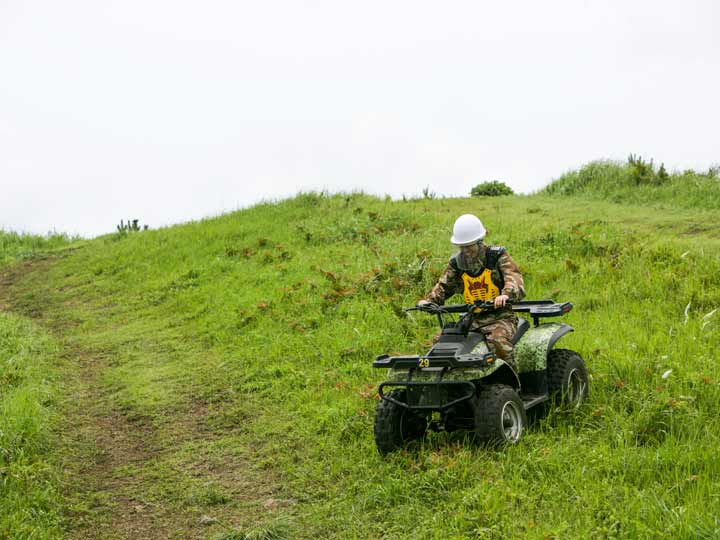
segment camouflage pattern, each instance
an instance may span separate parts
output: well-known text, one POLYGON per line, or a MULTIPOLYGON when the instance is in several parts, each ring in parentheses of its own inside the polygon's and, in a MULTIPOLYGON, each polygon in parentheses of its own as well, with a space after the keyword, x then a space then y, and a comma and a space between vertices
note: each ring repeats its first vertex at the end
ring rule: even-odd
MULTIPOLYGON (((568 332, 572 331, 572 327, 563 323, 555 322, 551 323, 545 323, 527 330, 515 347, 513 356, 517 363, 517 373, 522 373, 546 369, 547 357, 551 340, 558 338, 568 332)), ((499 357, 493 363, 484 366, 451 369, 446 371, 440 368, 434 368, 414 369, 412 381, 424 382, 475 380, 484 378, 493 373, 506 364, 515 369, 514 364, 499 357)), ((410 369, 393 369, 389 370, 388 376, 386 380, 396 382, 408 381, 410 369)), ((482 341, 472 350, 471 355, 484 356, 489 350, 487 345, 482 341)))
POLYGON ((476 355, 483 356, 488 353, 490 352, 490 350, 485 340, 482 340, 478 342, 478 343, 471 352, 472 355, 476 355))
POLYGON ((513 314, 513 318, 500 319, 480 327, 476 329, 484 334, 488 345, 498 358, 502 359, 512 367, 515 368, 515 364, 513 356, 513 345, 511 341, 517 330, 518 322, 517 316, 513 314))
MULTIPOLYGON (((478 380, 488 376, 507 364, 501 359, 497 359, 493 362, 485 366, 481 366, 464 368, 456 368, 444 371, 443 369, 431 368, 415 369, 411 380, 419 382, 462 381, 467 381, 478 380)), ((409 369, 390 369, 386 381, 395 382, 405 382, 409 380, 409 369)))
POLYGON ((388 373, 385 379, 387 381, 396 382, 407 381, 409 374, 410 369, 400 369, 392 368, 388 370, 388 373))
MULTIPOLYGON (((411 380, 417 382, 437 382, 443 379, 443 368, 431 368, 415 369, 411 380)), ((391 369, 387 380, 398 381, 407 381, 409 376, 410 369, 391 369)))
POLYGON ((444 375, 448 373, 441 368, 434 368, 414 368, 413 370, 405 368, 393 368, 388 371, 388 375, 385 380, 392 382, 407 382, 411 380, 415 382, 438 382, 445 379, 444 375), (412 378, 410 378, 410 372, 413 371, 412 378))
POLYGON ((552 322, 554 323, 547 323, 528 329, 520 340, 516 345, 514 354, 517 362, 520 373, 542 370, 546 368, 547 357, 550 341, 556 333, 561 332, 561 335, 573 329, 565 323, 552 322))
MULTIPOLYGON (((449 264, 425 299, 442 306, 445 301, 455 294, 462 294, 464 289, 462 274, 466 272, 476 275, 483 271, 489 247, 479 241, 480 250, 477 257, 467 257, 460 251, 454 257, 457 262, 458 270, 449 264)), ((501 289, 500 294, 507 295, 511 301, 520 301, 525 295, 524 284, 522 276, 517 265, 506 251, 499 258, 496 268, 491 271, 492 281, 501 289)), ((477 316, 472 329, 477 330, 484 326, 502 319, 513 320, 517 323, 517 318, 511 308, 509 307, 477 316)), ((497 351, 499 355, 501 351, 497 351)))
MULTIPOLYGON (((467 368, 457 368, 449 370, 446 372, 442 380, 449 381, 457 381, 478 380, 488 376, 497 371, 507 363, 501 359, 496 359, 493 363, 486 366, 467 368)), ((516 385, 519 386, 519 379, 516 385)))
MULTIPOLYGON (((518 319, 510 306, 504 308, 477 314, 470 329, 483 333, 491 349, 497 356, 514 368, 513 346, 511 340, 517 329, 518 319)), ((478 242, 479 250, 476 257, 471 257, 460 251, 453 258, 425 299, 441 306, 453 295, 464 291, 463 273, 478 275, 485 270, 489 247, 482 242, 478 242)), ((506 250, 498 259, 496 267, 491 270, 491 279, 500 289, 500 294, 507 295, 511 301, 520 301, 525 295, 523 279, 518 267, 506 250)))
MULTIPOLYGON (((457 368, 446 370, 442 368, 415 368, 411 380, 419 382, 459 381, 474 380, 481 379, 493 373, 506 364, 502 359, 498 358, 485 365, 463 368, 457 368)), ((410 369, 404 368, 391 368, 388 373, 387 380, 394 382, 404 382, 409 380, 410 369)), ((477 344, 470 354, 466 355, 461 355, 461 358, 472 357, 483 357, 491 351, 484 340, 477 344)))

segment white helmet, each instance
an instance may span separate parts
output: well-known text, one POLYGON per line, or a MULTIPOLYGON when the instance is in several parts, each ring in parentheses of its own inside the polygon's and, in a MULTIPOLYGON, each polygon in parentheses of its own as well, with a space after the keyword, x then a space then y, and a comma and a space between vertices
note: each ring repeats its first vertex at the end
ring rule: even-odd
POLYGON ((451 238, 451 243, 458 246, 465 246, 470 245, 484 238, 486 234, 486 230, 481 221, 475 215, 469 214, 465 214, 456 219, 453 229, 453 234, 451 238))

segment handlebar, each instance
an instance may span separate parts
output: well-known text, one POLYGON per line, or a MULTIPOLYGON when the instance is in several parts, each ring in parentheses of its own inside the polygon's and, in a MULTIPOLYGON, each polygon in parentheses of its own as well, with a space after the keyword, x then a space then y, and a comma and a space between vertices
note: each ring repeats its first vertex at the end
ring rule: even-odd
MULTIPOLYGON (((433 314, 450 313, 466 313, 478 309, 500 309, 495 307, 494 302, 490 301, 482 302, 478 300, 471 304, 439 305, 434 303, 430 303, 422 305, 418 305, 409 308, 405 308, 405 311, 421 311, 433 314)), ((512 302, 507 300, 505 306, 512 307, 512 302)))
MULTIPOLYGON (((552 300, 546 299, 543 300, 515 301, 517 302, 507 301, 505 306, 510 308, 517 313, 526 313, 530 315, 536 323, 541 318, 562 316, 573 310, 573 305, 569 302, 557 303, 552 300)), ((503 308, 496 308, 493 301, 483 302, 478 300, 471 304, 444 305, 442 306, 432 303, 406 308, 405 311, 421 311, 440 316, 444 314, 454 313, 469 314, 474 313, 476 309, 487 310, 494 310, 503 308)))

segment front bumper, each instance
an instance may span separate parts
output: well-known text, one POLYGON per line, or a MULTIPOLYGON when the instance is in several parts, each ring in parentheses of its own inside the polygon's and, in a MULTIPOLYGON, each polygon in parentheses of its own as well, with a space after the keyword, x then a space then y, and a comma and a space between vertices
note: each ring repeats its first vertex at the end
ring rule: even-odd
POLYGON ((475 384, 469 381, 386 381, 380 384, 378 392, 382 399, 411 410, 437 411, 444 412, 456 405, 474 397, 476 392, 475 384), (403 402, 385 393, 383 389, 388 388, 405 388, 407 402, 403 402))

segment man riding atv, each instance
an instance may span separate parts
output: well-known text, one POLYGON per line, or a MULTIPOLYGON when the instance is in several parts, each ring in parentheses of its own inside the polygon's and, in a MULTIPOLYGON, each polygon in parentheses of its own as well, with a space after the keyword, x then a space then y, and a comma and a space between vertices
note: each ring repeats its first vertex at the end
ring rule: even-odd
POLYGON ((372 367, 388 370, 386 378, 378 387, 379 401, 376 411, 374 433, 377 449, 382 455, 401 448, 408 443, 422 439, 428 431, 470 431, 477 441, 490 444, 514 444, 520 440, 527 421, 526 410, 539 410, 552 400, 576 408, 588 395, 588 375, 582 357, 574 350, 555 348, 557 341, 574 329, 570 325, 560 322, 544 322, 547 318, 563 317, 573 309, 570 302, 557 303, 549 299, 522 301, 524 294, 523 280, 517 266, 503 248, 483 245, 486 229, 474 215, 463 215, 456 221, 451 241, 460 248, 428 296, 406 311, 420 311, 437 317, 441 332, 431 349, 423 355, 378 355, 372 367), (465 303, 447 306, 445 300, 462 289, 465 303), (524 317, 519 320, 514 313, 527 314, 534 324, 524 317))
POLYGON ((459 252, 452 256, 447 267, 426 297, 418 302, 418 307, 426 307, 430 304, 443 305, 446 300, 461 290, 466 304, 471 304, 477 301, 492 301, 497 309, 478 314, 474 319, 471 330, 483 333, 489 346, 497 356, 516 369, 513 352, 512 339, 518 328, 518 318, 507 302, 519 302, 525 295, 523 279, 517 265, 503 247, 487 246, 483 241, 487 232, 479 218, 471 214, 466 214, 459 217, 454 224, 451 243, 459 247, 459 252))

